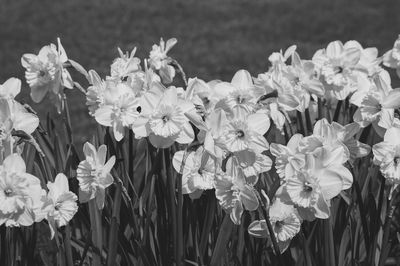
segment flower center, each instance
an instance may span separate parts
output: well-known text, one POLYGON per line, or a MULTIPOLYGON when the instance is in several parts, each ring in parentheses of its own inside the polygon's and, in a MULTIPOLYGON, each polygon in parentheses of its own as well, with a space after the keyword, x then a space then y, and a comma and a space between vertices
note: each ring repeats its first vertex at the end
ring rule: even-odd
POLYGON ((337 66, 336 68, 335 66, 335 72, 336 74, 340 74, 343 73, 343 69, 344 70, 341 66, 337 66))
POLYGON ((12 196, 13 192, 14 191, 10 188, 6 188, 4 191, 5 196, 8 197, 12 196))
POLYGON ((168 116, 167 115, 163 115, 165 116, 161 116, 163 117, 161 118, 164 123, 168 122, 170 120, 168 116))
POLYGON ((235 132, 237 137, 239 138, 243 138, 245 134, 243 130, 238 130, 235 132))
POLYGON ((243 104, 244 103, 246 99, 243 97, 239 95, 239 96, 236 97, 236 100, 237 104, 243 104))
POLYGON ((303 191, 308 192, 308 193, 312 191, 313 189, 310 183, 309 182, 305 182, 303 186, 303 191))
POLYGON ((275 227, 279 230, 283 227, 284 223, 284 221, 279 220, 275 222, 275 227))

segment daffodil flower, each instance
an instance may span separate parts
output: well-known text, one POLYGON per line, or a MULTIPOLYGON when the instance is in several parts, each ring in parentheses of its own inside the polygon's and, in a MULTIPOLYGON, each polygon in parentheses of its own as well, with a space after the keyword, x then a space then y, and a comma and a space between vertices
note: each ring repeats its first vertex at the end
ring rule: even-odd
POLYGON ((360 60, 361 54, 360 49, 353 47, 345 47, 341 41, 335 41, 328 44, 327 48, 319 50, 315 53, 312 60, 319 70, 326 85, 326 97, 329 98, 333 97, 339 100, 343 100, 351 93, 357 89, 358 73, 355 69, 360 60))
POLYGON ((235 176, 230 176, 222 172, 218 174, 215 180, 215 193, 221 207, 229 214, 231 219, 233 223, 237 224, 241 224, 241 217, 244 209, 251 211, 257 210, 259 203, 254 188, 250 185, 245 182, 244 176, 240 169, 237 169, 235 176))
MULTIPOLYGON (((59 38, 58 40, 58 48, 56 45, 52 44, 45 46, 40 50, 38 55, 30 54, 24 54, 21 59, 22 66, 26 69, 25 76, 27 82, 31 89, 31 97, 33 101, 37 103, 41 102, 48 92, 52 93, 59 98, 60 93, 62 93, 61 89, 64 87, 70 89, 74 87, 72 79, 68 71, 62 65, 69 60, 59 38)), ((55 104, 60 105, 60 102, 55 104)))
POLYGON ((354 121, 360 124, 361 127, 365 127, 372 123, 373 127, 379 135, 383 136, 385 130, 392 125, 394 117, 394 110, 400 107, 400 88, 392 89, 390 83, 390 77, 386 76, 378 75, 375 80, 375 87, 370 89, 369 93, 365 97, 362 101, 361 104, 357 110, 354 115, 354 121))
MULTIPOLYGON (((246 117, 248 115, 253 112, 256 102, 254 95, 252 95, 253 81, 248 71, 244 70, 238 70, 235 74, 230 82, 221 82, 215 85, 214 91, 217 96, 221 99, 220 102, 217 102, 215 108, 218 108, 218 106, 226 106, 221 108, 225 109, 228 108, 232 110, 233 117, 238 118, 246 117)), ((227 113, 230 114, 229 110, 227 113)))
POLYGON ((51 238, 54 238, 55 233, 58 227, 67 225, 70 220, 71 220, 78 210, 78 206, 76 202, 78 198, 73 192, 69 191, 68 178, 63 174, 58 174, 56 177, 54 182, 49 182, 47 186, 49 190, 47 195, 46 202, 43 207, 46 213, 46 218, 49 224, 50 229, 51 233, 51 238))
MULTIPOLYGON (((277 197, 269 209, 269 216, 273 231, 279 247, 280 252, 283 253, 289 246, 292 239, 300 232, 302 219, 296 209, 293 205, 285 204, 278 198, 277 197)), ((252 236, 260 238, 269 238, 270 236, 267 224, 265 220, 256 220, 251 223, 248 228, 248 233, 252 236)))
POLYGON ((140 59, 136 57, 135 56, 136 50, 136 46, 129 55, 128 51, 125 55, 120 48, 118 48, 119 56, 121 57, 115 58, 111 66, 111 79, 116 78, 117 80, 121 80, 121 81, 128 77, 134 73, 141 70, 140 63, 140 59))
POLYGON ((286 177, 290 177, 295 171, 299 171, 305 164, 305 159, 304 154, 300 153, 298 149, 299 144, 303 137, 301 134, 295 134, 290 139, 286 146, 279 144, 275 143, 271 143, 270 148, 272 155, 276 157, 275 162, 275 166, 277 173, 281 179, 285 179, 286 177))
POLYGON ((257 153, 261 153, 264 151, 269 149, 269 144, 263 136, 269 129, 270 123, 268 116, 264 114, 260 113, 254 113, 256 114, 251 114, 244 118, 240 120, 233 120, 227 124, 225 134, 221 138, 221 140, 226 146, 229 152, 237 152, 245 150, 250 149, 257 153))
POLYGON ((170 50, 178 41, 174 38, 169 39, 166 43, 161 37, 159 45, 154 44, 150 52, 149 59, 149 63, 152 68, 158 71, 164 83, 168 84, 172 82, 172 81, 175 76, 175 68, 169 64, 170 59, 167 54, 170 50))
POLYGON ((113 178, 110 172, 115 163, 115 156, 112 156, 106 163, 107 147, 104 145, 100 146, 97 151, 93 145, 86 141, 83 148, 83 151, 85 155, 85 160, 80 163, 77 170, 77 178, 79 181, 79 201, 83 203, 95 199, 99 210, 103 209, 105 197, 105 189, 113 183, 113 178))
POLYGON ((193 198, 198 198, 204 190, 214 189, 215 175, 216 171, 214 161, 204 153, 204 149, 201 145, 196 151, 187 152, 183 151, 179 151, 175 153, 172 161, 174 168, 178 173, 182 174, 182 194, 189 194, 193 198), (183 169, 181 168, 183 163, 183 169), (181 173, 181 169, 183 170, 181 173))
POLYGON ((193 141, 194 137, 194 133, 188 119, 185 115, 185 112, 194 108, 193 104, 178 97, 178 91, 176 87, 171 87, 165 90, 160 89, 161 84, 158 86, 154 86, 153 93, 149 93, 143 96, 140 117, 133 123, 132 128, 137 138, 146 137, 148 136, 152 145, 158 148, 166 148, 172 145, 175 141, 182 144, 187 144, 193 141))
POLYGON ((378 143, 374 145, 372 149, 374 156, 374 164, 378 165, 383 176, 391 183, 396 185, 400 185, 400 140, 399 136, 400 132, 400 122, 397 118, 395 122, 393 127, 389 128, 386 132, 384 136, 383 142, 378 143))
POLYGON ((11 154, 5 158, 0 168, 0 225, 4 224, 7 226, 31 226, 37 219, 33 210, 43 205, 42 198, 43 192, 38 178, 30 174, 26 173, 26 166, 22 157, 17 154, 11 154))
POLYGON ((107 81, 105 90, 103 96, 104 103, 100 105, 94 114, 96 121, 103 126, 112 127, 114 136, 117 141, 120 141, 124 136, 125 128, 130 128, 139 116, 138 108, 139 106, 139 100, 127 85, 119 82, 107 81))
POLYGON ((388 67, 395 69, 396 69, 397 74, 400 78, 400 34, 394 44, 393 48, 385 53, 383 56, 383 64, 388 67))

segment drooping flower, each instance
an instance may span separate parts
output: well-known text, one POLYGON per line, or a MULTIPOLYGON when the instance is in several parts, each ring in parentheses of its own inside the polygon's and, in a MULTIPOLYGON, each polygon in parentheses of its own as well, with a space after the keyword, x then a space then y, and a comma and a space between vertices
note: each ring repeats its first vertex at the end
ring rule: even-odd
MULTIPOLYGON (((299 233, 301 225, 302 220, 297 211, 293 205, 286 204, 282 202, 279 198, 276 198, 273 203, 269 209, 269 216, 273 231, 279 247, 280 252, 283 253, 289 246, 292 239, 299 233)), ((267 224, 265 220, 256 220, 251 223, 248 228, 249 234, 255 237, 264 238, 270 237, 267 224)))
POLYGON ((175 76, 175 68, 169 64, 171 60, 167 54, 173 46, 177 43, 177 39, 173 38, 170 39, 166 42, 161 38, 159 45, 154 44, 151 51, 149 57, 149 63, 152 68, 158 71, 164 83, 168 84, 172 82, 172 81, 175 76))
POLYGON ((41 102, 48 92, 52 93, 56 98, 58 107, 60 107, 61 96, 63 87, 70 89, 74 87, 72 79, 67 69, 62 65, 69 60, 59 38, 58 40, 58 48, 56 45, 52 44, 45 46, 40 50, 38 55, 30 54, 24 54, 21 59, 22 66, 26 69, 25 75, 27 83, 28 83, 31 89, 31 97, 33 101, 37 103, 41 102))
POLYGON ((37 219, 33 210, 42 205, 42 199, 43 191, 40 185, 40 180, 36 177, 30 174, 26 173, 26 166, 24 160, 17 154, 11 154, 5 158, 2 165, 0 165, 0 224, 4 224, 7 226, 31 226, 37 219))
POLYGON ((107 149, 106 145, 101 145, 97 151, 93 145, 86 141, 83 148, 83 151, 85 155, 85 160, 80 163, 77 170, 77 178, 79 181, 79 201, 83 203, 95 199, 98 209, 103 209, 105 197, 105 189, 113 183, 113 178, 110 172, 115 163, 115 156, 113 156, 106 162, 107 149))
POLYGON ((51 238, 53 238, 56 230, 60 227, 67 225, 70 220, 71 220, 78 210, 78 206, 76 202, 78 198, 73 192, 69 191, 68 179, 65 175, 60 173, 56 177, 54 182, 49 182, 47 186, 49 190, 47 195, 46 202, 43 207, 46 213, 46 218, 49 224, 50 229, 51 233, 51 238))

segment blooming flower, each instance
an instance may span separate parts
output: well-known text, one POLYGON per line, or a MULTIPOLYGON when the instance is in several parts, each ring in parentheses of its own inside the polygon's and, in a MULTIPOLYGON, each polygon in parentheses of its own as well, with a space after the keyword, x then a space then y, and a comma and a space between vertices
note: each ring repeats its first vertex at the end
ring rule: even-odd
POLYGON ((67 225, 70 220, 71 220, 78 210, 77 202, 77 196, 73 192, 69 191, 68 178, 63 174, 58 174, 56 177, 54 182, 49 182, 47 186, 49 190, 47 196, 46 202, 44 205, 43 209, 45 209, 46 214, 46 219, 48 220, 51 233, 51 238, 53 238, 56 230, 56 228, 67 225))
POLYGON ((204 149, 201 145, 196 151, 187 152, 183 151, 179 151, 174 154, 173 161, 173 165, 176 171, 182 174, 182 194, 189 194, 193 198, 198 198, 201 194, 203 190, 213 189, 215 181, 215 174, 216 172, 214 162, 209 158, 207 158, 208 155, 204 153, 204 149), (183 169, 181 168, 183 163, 183 169), (181 169, 183 170, 181 173, 181 169))
MULTIPOLYGON (((271 225, 281 253, 283 253, 289 246, 290 242, 293 237, 299 233, 301 225, 301 219, 299 215, 297 210, 291 205, 284 203, 277 197, 269 209, 269 214, 271 225)), ((256 220, 251 223, 248 228, 249 234, 256 237, 263 238, 269 237, 269 233, 267 225, 265 220, 256 220)))
POLYGON ((385 53, 383 56, 383 64, 388 67, 396 69, 397 74, 400 78, 400 34, 394 44, 393 48, 385 53))
POLYGON ((110 172, 115 163, 115 156, 113 156, 106 162, 107 147, 105 145, 101 145, 98 150, 90 143, 86 142, 83 147, 83 151, 85 155, 85 160, 80 163, 77 170, 77 178, 79 181, 79 202, 87 202, 95 198, 97 206, 100 210, 104 208, 105 193, 105 189, 113 183, 113 178, 110 172))
POLYGON ((162 91, 159 86, 153 86, 153 93, 149 93, 143 96, 140 117, 133 123, 132 128, 137 138, 145 137, 148 136, 152 145, 158 148, 166 148, 172 145, 175 141, 182 144, 187 144, 193 141, 194 137, 194 133, 188 119, 185 115, 185 112, 194 108, 193 104, 178 98, 178 90, 174 86, 162 91))
POLYGON ((372 123, 373 127, 379 135, 383 136, 385 130, 392 125, 394 117, 394 110, 400 107, 400 88, 392 89, 390 83, 390 77, 388 76, 378 75, 375 80, 375 86, 369 90, 368 94, 364 98, 361 103, 354 115, 354 121, 360 124, 361 127, 364 127, 372 123))
POLYGON ((230 214, 231 221, 236 224, 241 224, 241 216, 244 209, 251 211, 257 210, 258 206, 258 200, 253 187, 245 182, 244 176, 240 169, 237 169, 235 176, 230 176, 222 172, 218 174, 215 180, 215 193, 218 200, 221 206, 226 212, 230 214))
POLYGON ((326 84, 327 94, 326 96, 329 98, 333 97, 339 100, 343 100, 351 93, 357 89, 358 73, 355 69, 360 60, 361 54, 360 49, 353 47, 345 47, 341 41, 335 41, 328 44, 327 48, 319 50, 315 53, 312 60, 319 70, 326 84))
POLYGON ((150 53, 149 58, 149 63, 152 68, 159 71, 159 73, 163 81, 167 84, 171 83, 175 75, 175 71, 174 67, 169 64, 171 60, 167 54, 170 50, 178 41, 174 38, 170 39, 165 43, 162 37, 159 45, 154 44, 150 53))
POLYGON ((103 95, 104 103, 95 111, 94 116, 97 122, 103 126, 112 127, 114 136, 117 141, 120 141, 124 136, 125 128, 130 128, 133 123, 139 116, 138 108, 139 106, 139 101, 130 89, 126 84, 120 83, 115 83, 112 81, 107 81, 107 85, 103 95))
POLYGON ((5 158, 2 165, 0 165, 0 224, 5 224, 7 226, 28 226, 33 224, 37 219, 33 210, 34 209, 42 205, 42 189, 40 185, 40 180, 36 177, 30 174, 26 173, 26 166, 24 160, 17 154, 11 154, 5 158))
POLYGON ((386 132, 384 136, 383 142, 378 143, 374 145, 372 149, 374 156, 374 163, 380 167, 380 170, 384 177, 391 183, 396 185, 400 184, 400 140, 399 136, 400 132, 400 122, 397 118, 393 127, 389 128, 386 132))
POLYGON ((269 148, 269 144, 263 136, 268 130, 270 125, 269 120, 267 115, 260 113, 256 113, 247 116, 246 118, 240 120, 236 119, 227 124, 225 134, 221 137, 221 141, 226 145, 227 149, 231 152, 236 152, 245 150, 250 149, 257 153, 261 153, 269 148))
POLYGON ((30 54, 24 54, 21 59, 22 66, 26 69, 25 76, 28 83, 31 89, 31 97, 34 102, 41 102, 48 92, 52 93, 59 99, 62 92, 60 90, 64 87, 70 89, 74 87, 72 79, 68 71, 62 65, 68 61, 68 58, 61 44, 60 39, 57 39, 58 43, 58 48, 53 44, 45 46, 40 50, 38 55, 30 54))
POLYGON ((123 80, 128 77, 132 74, 140 70, 140 59, 134 56, 136 52, 136 46, 129 55, 129 53, 124 54, 120 48, 118 48, 118 50, 120 57, 116 58, 113 62, 111 66, 111 77, 109 78, 115 78, 119 80, 123 80))

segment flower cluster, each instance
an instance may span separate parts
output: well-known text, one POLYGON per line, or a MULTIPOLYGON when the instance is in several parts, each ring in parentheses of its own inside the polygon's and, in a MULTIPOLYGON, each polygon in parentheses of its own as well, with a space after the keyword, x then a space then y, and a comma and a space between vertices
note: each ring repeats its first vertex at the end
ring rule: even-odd
MULTIPOLYGON (((109 75, 103 79, 93 70, 87 72, 75 61, 69 59, 58 38, 58 47, 52 44, 41 49, 38 55, 26 54, 21 58, 33 102, 41 102, 47 94, 54 98, 59 111, 63 111, 64 89, 83 88, 72 80, 67 68, 71 67, 85 75, 89 83, 85 95, 89 113, 101 126, 110 127, 116 141, 121 141, 130 129, 136 139, 146 138, 156 149, 167 149, 174 145, 173 167, 182 177, 182 192, 197 200, 205 190, 213 190, 220 205, 235 224, 240 224, 245 211, 261 210, 265 217, 250 223, 249 232, 252 236, 274 238, 282 252, 288 248, 291 240, 300 230, 302 222, 329 218, 332 199, 351 187, 353 182, 352 167, 357 159, 367 156, 372 148, 368 145, 357 140, 361 133, 369 124, 382 142, 372 144, 373 160, 385 178, 395 187, 400 184, 400 121, 398 117, 400 105, 400 89, 392 89, 390 74, 381 65, 395 69, 400 76, 400 39, 396 40, 393 49, 379 57, 377 48, 364 48, 356 41, 332 42, 324 49, 318 50, 310 60, 302 59, 294 46, 269 56, 270 68, 254 77, 246 70, 238 70, 230 81, 213 80, 208 82, 196 77, 187 79, 180 64, 167 54, 178 41, 173 38, 154 45, 147 59, 142 60, 135 56, 136 48, 126 54, 119 49, 119 56, 112 62, 109 75), (268 173, 271 169, 278 175, 279 187, 272 197, 272 205, 261 187, 271 177, 268 173), (295 129, 292 119, 306 117, 306 131, 301 119, 297 119, 295 129), (184 87, 174 78, 180 74, 184 83, 184 87), (288 143, 282 143, 282 134, 286 137, 288 143), (263 196, 267 204, 259 203, 263 196), (332 108, 337 105, 333 116, 332 108)), ((26 172, 25 162, 19 154, 21 140, 34 141, 32 134, 40 124, 37 116, 14 99, 21 89, 21 81, 12 77, 0 86, 0 223, 9 226, 25 226, 46 219, 54 236, 56 228, 67 224, 78 210, 77 196, 69 190, 68 178, 61 173, 43 189, 38 178, 26 172)), ((104 207, 107 189, 114 181, 112 170, 116 161, 115 156, 107 157, 107 146, 97 147, 87 142, 83 148, 85 159, 78 165, 76 177, 79 182, 79 202, 92 201, 100 211, 104 207)))

